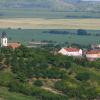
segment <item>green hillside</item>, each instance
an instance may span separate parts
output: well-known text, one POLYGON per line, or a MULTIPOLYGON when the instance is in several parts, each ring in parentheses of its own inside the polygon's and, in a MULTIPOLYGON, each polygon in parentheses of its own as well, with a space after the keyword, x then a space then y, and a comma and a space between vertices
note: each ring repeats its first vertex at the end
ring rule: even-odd
POLYGON ((8 88, 4 87, 0 87, 0 100, 36 100, 36 98, 31 96, 27 96, 20 93, 13 92, 9 92, 8 88))
POLYGON ((97 61, 91 62, 87 61, 85 57, 83 58, 76 58, 59 55, 55 55, 52 53, 54 49, 40 48, 29 48, 22 46, 14 50, 10 48, 0 48, 0 100, 99 100, 97 99, 100 95, 100 60, 98 59, 97 61))

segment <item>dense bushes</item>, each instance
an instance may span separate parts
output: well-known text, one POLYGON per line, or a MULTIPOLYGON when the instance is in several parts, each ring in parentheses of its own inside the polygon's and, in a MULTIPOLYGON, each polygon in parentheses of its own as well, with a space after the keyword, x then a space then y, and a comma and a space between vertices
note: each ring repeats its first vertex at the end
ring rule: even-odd
POLYGON ((78 73, 76 77, 76 79, 82 81, 86 81, 90 79, 90 74, 87 72, 81 72, 83 73, 78 73))
POLYGON ((82 29, 78 29, 77 31, 77 35, 88 35, 87 31, 82 29))
POLYGON ((59 81, 55 83, 55 88, 59 90, 60 91, 61 91, 65 94, 69 96, 69 98, 73 98, 73 97, 78 99, 79 100, 94 100, 98 95, 98 93, 97 93, 95 88, 91 86, 89 86, 91 85, 85 82, 84 84, 84 82, 80 84, 81 83, 77 83, 73 82, 75 83, 64 81, 59 81))
POLYGON ((89 62, 84 58, 76 58, 59 55, 53 55, 55 54, 49 52, 47 49, 41 48, 27 48, 23 46, 21 46, 21 47, 14 50, 13 50, 10 48, 2 48, 0 51, 1 58, 0 59, 1 66, 0 67, 0 85, 9 87, 9 91, 13 91, 22 93, 26 95, 32 96, 36 96, 38 99, 43 100, 67 100, 67 95, 69 100, 71 97, 72 99, 74 98, 77 100, 90 100, 94 99, 99 96, 99 95, 100 90, 96 88, 100 88, 99 84, 100 84, 99 78, 100 80, 100 73, 99 75, 100 69, 100 60, 95 61, 93 62, 89 62), (41 88, 42 84, 44 86, 46 85, 50 87, 48 88, 52 88, 59 94, 56 94, 51 91, 48 92, 48 91, 41 88), (30 84, 30 80, 32 83, 34 84, 30 84), (47 84, 50 82, 51 85, 47 84))
POLYGON ((15 82, 11 82, 9 85, 9 91, 14 92, 12 91, 17 92, 19 92, 25 94, 25 95, 34 96, 39 99, 42 100, 68 100, 67 96, 63 96, 49 92, 47 91, 34 86, 31 86, 27 84, 23 84, 17 81, 13 81, 15 82))
POLYGON ((14 80, 14 77, 12 73, 6 72, 0 72, 0 86, 8 86, 11 81, 14 80))
POLYGON ((39 80, 36 80, 34 83, 34 85, 39 87, 43 86, 43 81, 39 80))

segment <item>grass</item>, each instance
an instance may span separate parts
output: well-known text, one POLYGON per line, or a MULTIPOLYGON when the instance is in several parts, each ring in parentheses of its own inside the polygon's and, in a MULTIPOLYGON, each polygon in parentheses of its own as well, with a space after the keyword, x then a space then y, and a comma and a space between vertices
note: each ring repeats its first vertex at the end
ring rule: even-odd
MULTIPOLYGON (((98 36, 91 36, 93 35, 89 36, 85 36, 71 35, 54 34, 44 33, 44 31, 50 31, 47 29, 20 29, 22 30, 14 29, 0 29, 0 34, 2 31, 6 31, 7 33, 8 38, 11 39, 8 41, 16 42, 20 42, 25 44, 29 44, 27 43, 32 40, 32 39, 37 41, 46 40, 50 40, 55 41, 59 43, 67 42, 71 43, 75 43, 83 45, 87 45, 96 43, 100 43, 100 37, 98 36)), ((100 33, 100 31, 98 30, 93 31, 89 30, 88 32, 93 34, 100 33)), ((64 31, 76 32, 76 30, 66 30, 64 31)), ((58 30, 61 31, 63 30, 58 30)))
POLYGON ((19 93, 11 92, 8 91, 8 88, 2 87, 0 87, 0 100, 38 100, 36 98, 29 96, 24 95, 19 93))
POLYGON ((73 12, 71 11, 72 12, 69 11, 61 12, 57 11, 59 12, 55 11, 51 11, 47 9, 34 9, 36 8, 33 9, 29 8, 31 9, 26 8, 28 9, 22 8, 12 8, 14 9, 10 8, 12 9, 8 8, 10 9, 0 9, 0 16, 1 14, 0 18, 48 18, 46 19, 51 18, 100 18, 100 13, 98 12, 73 12))

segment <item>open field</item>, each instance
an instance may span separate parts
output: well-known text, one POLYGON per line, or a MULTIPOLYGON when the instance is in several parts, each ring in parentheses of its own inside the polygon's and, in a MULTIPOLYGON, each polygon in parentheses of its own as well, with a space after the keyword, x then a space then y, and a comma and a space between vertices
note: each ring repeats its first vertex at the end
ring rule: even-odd
POLYGON ((89 30, 88 33, 97 34, 99 34, 100 32, 100 19, 51 19, 35 18, 4 18, 6 19, 2 18, 4 19, 0 19, 0 32, 5 31, 8 33, 8 37, 10 41, 19 41, 19 42, 27 44, 29 41, 34 40, 39 41, 46 40, 50 40, 55 41, 59 43, 65 42, 81 44, 82 45, 87 45, 96 43, 100 43, 100 36, 95 36, 93 35, 89 36, 85 36, 71 35, 55 34, 44 33, 44 31, 49 31, 53 29, 59 30, 72 31, 74 33, 75 33, 77 29, 84 29, 89 30))
POLYGON ((73 18, 100 18, 100 14, 98 10, 98 12, 90 11, 91 12, 87 11, 55 11, 47 9, 43 8, 45 9, 35 8, 31 9, 33 8, 13 8, 13 9, 11 8, 7 9, 7 8, 5 9, 1 8, 0 11, 0 18, 44 18, 48 19, 49 18, 54 19, 52 18, 57 19, 71 18, 75 19, 73 18))
POLYGON ((100 19, 47 19, 31 18, 16 18, 12 19, 0 19, 0 28, 10 28, 8 27, 12 28, 16 28, 31 29, 84 29, 99 30, 100 28, 100 19))
MULTIPOLYGON (((57 34, 43 33, 46 31, 50 31, 50 29, 0 29, 0 33, 4 31, 7 33, 7 37, 9 38, 9 41, 14 42, 14 41, 17 42, 15 41, 20 42, 26 44, 30 41, 33 40, 37 41, 50 40, 55 41, 59 43, 67 42, 71 43, 75 43, 83 45, 88 45, 94 43, 92 44, 96 43, 100 43, 100 36, 95 36, 93 35, 89 36, 85 36, 73 35, 75 34, 71 35, 57 34)), ((99 34, 100 32, 100 30, 95 30, 91 31, 93 30, 88 30, 88 33, 95 34, 99 34)), ((77 30, 72 30, 64 29, 66 30, 57 29, 57 31, 67 31, 75 33, 76 31, 77 30)))

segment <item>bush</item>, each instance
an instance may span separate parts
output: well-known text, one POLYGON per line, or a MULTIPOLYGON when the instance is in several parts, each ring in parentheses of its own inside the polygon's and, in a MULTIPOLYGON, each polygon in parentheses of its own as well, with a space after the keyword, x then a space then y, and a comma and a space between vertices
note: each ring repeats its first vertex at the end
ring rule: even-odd
POLYGON ((43 82, 40 80, 36 80, 34 83, 34 85, 39 87, 43 86, 43 82))
POLYGON ((90 74, 86 72, 82 72, 84 73, 78 73, 76 77, 77 80, 82 81, 86 81, 90 79, 90 74))
POLYGON ((0 72, 0 85, 3 86, 8 86, 11 81, 14 80, 13 75, 11 73, 7 72, 0 72))
POLYGON ((77 30, 77 35, 88 35, 86 30, 80 29, 77 30))

